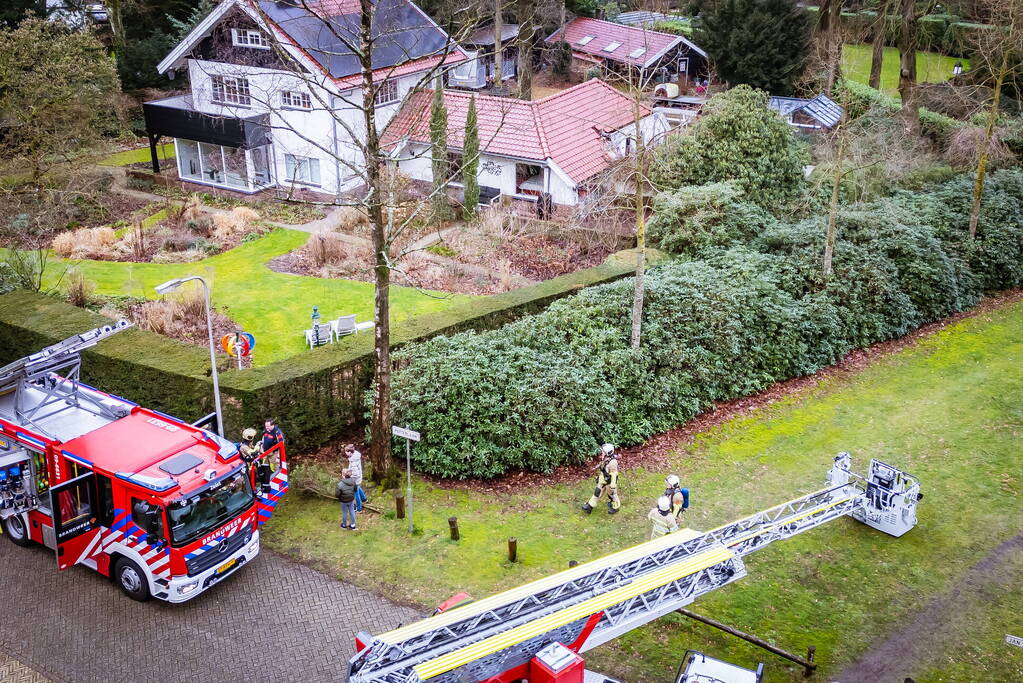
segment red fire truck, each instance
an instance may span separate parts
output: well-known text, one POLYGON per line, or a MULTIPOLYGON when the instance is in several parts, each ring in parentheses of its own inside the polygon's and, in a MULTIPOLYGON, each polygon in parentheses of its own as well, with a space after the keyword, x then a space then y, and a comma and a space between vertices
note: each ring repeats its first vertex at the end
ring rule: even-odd
POLYGON ((60 570, 82 563, 113 579, 129 597, 141 601, 153 597, 175 603, 189 600, 252 561, 259 552, 259 529, 270 517, 287 488, 287 462, 283 444, 243 456, 238 445, 209 430, 192 425, 79 382, 80 351, 130 326, 124 321, 80 334, 0 368, 0 518, 4 534, 18 546, 40 543, 54 550, 60 570))

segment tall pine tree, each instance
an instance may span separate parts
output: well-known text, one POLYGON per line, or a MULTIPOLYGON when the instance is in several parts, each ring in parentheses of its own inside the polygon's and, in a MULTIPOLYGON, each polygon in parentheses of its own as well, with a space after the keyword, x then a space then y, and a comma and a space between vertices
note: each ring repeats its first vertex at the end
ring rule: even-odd
POLYGON ((447 141, 447 113, 443 97, 443 90, 439 78, 434 90, 431 110, 431 120, 430 127, 433 185, 432 203, 434 219, 439 221, 448 220, 450 216, 450 209, 446 190, 448 182, 449 165, 447 141))
POLYGON ((793 0, 711 0, 703 5, 694 25, 693 41, 706 51, 719 77, 731 86, 745 83, 775 95, 786 95, 792 92, 794 84, 802 74, 806 60, 811 32, 811 21, 808 13, 793 0))
POLYGON ((463 211, 463 217, 466 221, 470 221, 475 217, 480 197, 480 190, 478 174, 480 146, 475 98, 473 95, 470 100, 465 127, 463 149, 463 164, 462 171, 464 188, 463 211))

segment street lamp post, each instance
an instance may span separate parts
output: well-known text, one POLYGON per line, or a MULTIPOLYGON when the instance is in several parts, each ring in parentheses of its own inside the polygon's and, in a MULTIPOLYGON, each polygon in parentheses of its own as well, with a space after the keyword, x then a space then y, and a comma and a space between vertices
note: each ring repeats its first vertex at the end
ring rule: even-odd
POLYGON ((218 374, 215 353, 213 334, 210 288, 206 280, 202 277, 193 275, 168 281, 159 285, 155 288, 156 292, 162 295, 175 291, 184 283, 195 280, 199 281, 203 286, 205 298, 205 309, 207 318, 208 338, 211 361, 213 388, 218 434, 224 437, 224 430, 219 388, 218 374))

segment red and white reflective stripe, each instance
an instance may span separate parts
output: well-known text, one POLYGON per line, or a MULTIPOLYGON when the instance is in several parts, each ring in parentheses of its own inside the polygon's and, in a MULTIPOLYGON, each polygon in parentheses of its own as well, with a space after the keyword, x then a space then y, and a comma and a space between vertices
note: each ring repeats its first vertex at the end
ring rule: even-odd
POLYGON ((83 551, 79 557, 75 560, 74 564, 80 563, 84 560, 92 557, 96 548, 102 550, 101 546, 102 533, 100 532, 95 534, 93 538, 83 551))

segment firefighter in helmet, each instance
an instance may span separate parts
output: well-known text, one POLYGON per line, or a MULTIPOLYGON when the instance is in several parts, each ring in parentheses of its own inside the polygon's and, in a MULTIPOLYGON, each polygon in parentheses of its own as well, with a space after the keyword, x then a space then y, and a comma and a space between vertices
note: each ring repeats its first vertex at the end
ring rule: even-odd
POLYGON ((583 511, 589 515, 597 504, 606 488, 608 495, 608 514, 616 514, 620 508, 621 503, 618 494, 618 457, 612 444, 604 444, 601 449, 602 460, 598 467, 594 492, 589 501, 581 506, 583 511))
POLYGON ((672 502, 670 498, 666 496, 658 497, 657 506, 651 509, 648 514, 648 518, 652 524, 650 539, 652 540, 670 533, 677 531, 679 527, 675 516, 672 511, 672 502))
POLYGON ((683 519, 685 511, 689 508, 689 489, 681 487, 680 478, 676 474, 671 474, 665 479, 666 487, 664 494, 671 502, 672 513, 679 522, 683 519))
POLYGON ((242 435, 243 442, 240 444, 239 449, 243 460, 247 463, 251 463, 259 456, 262 451, 262 444, 254 442, 257 436, 257 430, 251 427, 243 430, 242 435))

